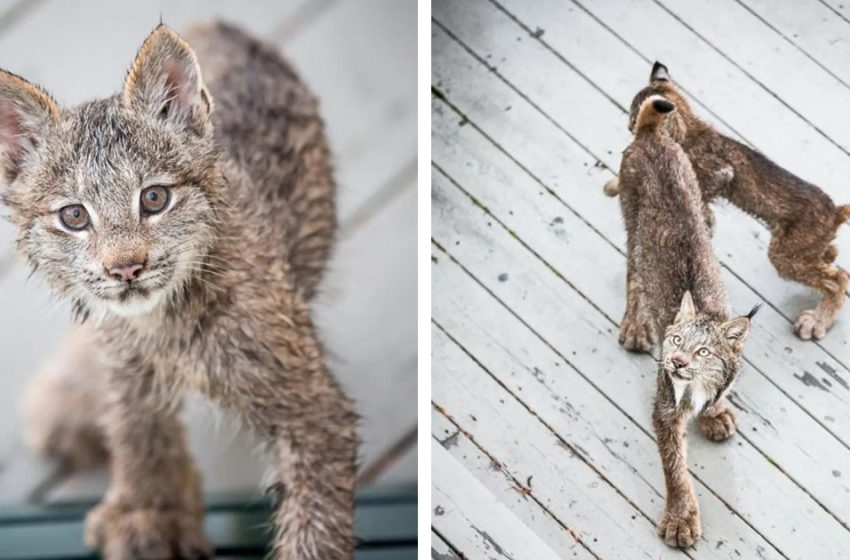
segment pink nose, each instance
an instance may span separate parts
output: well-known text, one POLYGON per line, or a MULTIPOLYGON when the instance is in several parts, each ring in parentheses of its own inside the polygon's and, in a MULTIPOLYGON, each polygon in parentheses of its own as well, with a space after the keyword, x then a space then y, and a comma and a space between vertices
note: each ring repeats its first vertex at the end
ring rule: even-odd
POLYGON ((136 279, 141 271, 144 267, 144 265, 139 263, 129 263, 127 264, 122 264, 116 265, 108 269, 108 272, 111 277, 124 282, 130 282, 136 279))
POLYGON ((671 358, 673 365, 678 369, 685 368, 688 364, 688 360, 684 357, 680 355, 676 355, 671 358))

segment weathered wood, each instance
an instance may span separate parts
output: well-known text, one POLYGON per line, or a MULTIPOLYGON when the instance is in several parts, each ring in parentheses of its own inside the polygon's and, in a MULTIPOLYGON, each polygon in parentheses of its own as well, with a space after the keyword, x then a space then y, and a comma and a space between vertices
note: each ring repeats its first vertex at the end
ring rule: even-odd
MULTIPOLYGON (((496 350, 481 351, 489 346, 502 346, 507 354, 532 356, 531 374, 539 373, 562 399, 582 398, 581 382, 565 380, 560 387, 561 376, 569 375, 566 358, 599 393, 596 400, 609 400, 648 435, 651 431, 649 420, 654 388, 655 367, 651 358, 624 353, 618 346, 613 325, 583 297, 558 278, 487 215, 474 207, 460 192, 445 185, 435 172, 434 189, 434 238, 475 275, 561 356, 561 366, 556 366, 523 336, 502 316, 467 290, 446 297, 448 309, 438 314, 452 326, 473 323, 482 341, 470 344, 476 357, 493 366, 493 372, 506 366, 505 382, 521 399, 540 390, 540 381, 534 376, 522 383, 518 367, 508 368, 505 357, 488 356, 496 350), (514 349, 513 338, 519 339, 514 349)), ((746 515, 746 521, 784 552, 800 547, 791 535, 805 527, 820 527, 825 524, 840 534, 845 530, 751 446, 739 440, 737 445, 715 445, 698 436, 692 439, 690 454, 694 473, 733 510, 746 515), (784 512, 777 519, 777 511, 759 507, 767 498, 784 512), (736 478, 731 473, 747 473, 746 477, 736 478), (781 523, 785 529, 774 530, 781 523)), ((615 452, 623 458, 612 461, 610 447, 603 447, 591 462, 611 476, 635 504, 642 504, 650 516, 662 492, 654 445, 644 443, 615 420, 606 419, 604 402, 599 402, 600 416, 588 423, 599 440, 628 441, 629 446, 615 452), (615 425, 606 433, 607 421, 615 425), (638 484, 628 479, 639 475, 638 484)), ((538 415, 551 408, 552 421, 572 433, 580 427, 566 418, 552 395, 544 395, 534 402, 538 415)), ((728 513, 720 506, 716 515, 705 513, 704 524, 727 519, 728 513)), ((435 276, 445 287, 461 285, 458 275, 444 281, 435 276)), ((580 409, 593 417, 593 399, 589 397, 580 409)), ((601 443, 592 438, 577 445, 592 450, 601 443)), ((568 245, 589 245, 592 240, 571 238, 568 245)), ((727 522, 718 533, 727 534, 733 529, 727 522)), ((710 509, 712 505, 702 493, 703 504, 710 509)), ((516 190, 516 185, 505 183, 507 189, 516 190)), ((439 259, 439 266, 453 267, 439 259)), ((740 420, 742 427, 749 420, 745 417, 740 420)))
MULTIPOLYGON (((541 489, 541 478, 534 474, 520 473, 526 478, 518 480, 514 478, 523 467, 517 464, 502 462, 502 457, 496 458, 487 455, 480 447, 480 442, 473 441, 469 435, 459 431, 444 415, 451 411, 433 409, 434 438, 468 471, 488 489, 498 501, 508 507, 515 516, 561 557, 588 557, 588 551, 578 538, 593 551, 598 546, 592 534, 579 534, 574 527, 567 528, 559 518, 554 515, 559 508, 550 504, 559 504, 560 496, 551 497, 550 492, 541 489), (449 438, 443 437, 443 430, 439 427, 446 422, 457 433, 449 438)), ((489 425, 487 418, 477 417, 476 429, 496 429, 496 425, 489 425)), ((482 399, 493 398, 496 394, 489 392, 482 395, 482 399)), ((519 434, 522 438, 533 437, 535 434, 519 434)), ((470 434, 475 437, 476 430, 470 434)), ((504 398, 513 398, 506 394, 504 398)), ((570 503, 566 498, 562 502, 570 503)), ((566 449, 561 453, 569 453, 566 449)))
MULTIPOLYGON (((570 207, 586 221, 622 250, 624 246, 624 231, 618 219, 612 219, 612 209, 605 210, 606 199, 598 194, 594 185, 604 182, 604 171, 592 167, 593 157, 585 153, 519 97, 458 47, 441 43, 435 42, 435 82, 448 90, 447 97, 510 154, 556 192, 570 207)), ((770 310, 756 324, 762 335, 748 347, 747 356, 757 368, 798 402, 838 439, 846 438, 844 426, 850 426, 850 416, 840 412, 850 410, 850 394, 842 387, 847 373, 839 361, 816 345, 802 343, 792 334, 788 320, 770 310), (816 373, 823 373, 809 386, 803 384, 816 373), (834 389, 823 383, 821 377, 836 385, 834 389)), ((574 113, 593 115, 584 122, 576 120, 572 129, 575 134, 594 128, 605 119, 605 106, 598 107, 591 96, 575 102, 587 110, 574 113)), ((561 240, 550 231, 554 228, 570 231, 555 223, 551 203, 535 202, 538 207, 525 218, 538 222, 547 229, 555 253, 561 240)), ((747 310, 759 297, 737 278, 727 274, 729 290, 734 309, 747 310)), ((731 252, 744 250, 751 236, 736 239, 728 237, 717 243, 722 259, 731 252)), ((559 81, 558 73, 553 70, 544 79, 564 88, 574 84, 559 81)), ((476 12, 474 17, 455 17, 450 21, 487 21, 486 14, 476 12)), ((551 92, 551 97, 542 98, 555 112, 566 113, 571 111, 556 108, 559 103, 551 92)), ((611 317, 619 318, 623 305, 620 297, 620 308, 612 307, 611 317)), ((492 203, 485 199, 494 192, 489 188, 481 194, 484 206, 492 203)), ((453 131, 452 119, 460 116, 445 116, 448 123, 444 130, 453 131)), ((740 222, 756 223, 737 212, 734 217, 740 222)), ((586 280, 591 289, 600 287, 583 274, 578 280, 586 280)), ((830 337, 841 336, 842 326, 840 322, 830 337)), ((769 264, 766 274, 779 281, 769 264)), ((502 68, 509 67, 510 61, 501 56, 502 68)), ((727 222, 723 221, 718 224, 718 238, 727 222)), ((521 63, 516 67, 527 66, 528 56, 524 56, 521 63)), ((462 4, 468 11, 476 2, 467 2, 462 4)), ((460 156, 457 166, 469 164, 460 156)), ((543 186, 533 185, 534 190, 544 192, 543 186)), ((543 79, 538 78, 534 85, 542 87, 543 79)), ((479 185, 471 178, 470 187, 479 185)), ((529 194, 535 201, 539 194, 529 194)))
MULTIPOLYGON (((432 524, 458 551, 471 560, 482 558, 532 558, 544 560, 560 557, 523 524, 503 505, 497 502, 482 484, 467 471, 436 441, 431 440, 432 474, 432 524)), ((586 552, 581 558, 593 558, 586 552)))
POLYGON ((431 560, 461 560, 440 535, 432 531, 431 536, 431 560))
POLYGON ((745 0, 741 2, 758 17, 788 41, 800 49, 816 63, 841 80, 846 88, 850 81, 850 43, 847 38, 850 31, 850 22, 844 19, 829 7, 828 3, 815 0, 745 0))

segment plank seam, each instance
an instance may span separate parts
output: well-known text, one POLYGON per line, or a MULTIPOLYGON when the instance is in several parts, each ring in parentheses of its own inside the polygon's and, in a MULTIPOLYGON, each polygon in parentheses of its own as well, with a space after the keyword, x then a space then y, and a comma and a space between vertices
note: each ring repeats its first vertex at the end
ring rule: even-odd
POLYGON ((814 63, 846 88, 850 89, 850 85, 820 62, 812 55, 764 18, 743 2, 740 0, 733 0, 744 9, 751 14, 763 24, 791 45, 803 55, 814 63))
MULTIPOLYGON (((468 432, 455 422, 454 418, 439 405, 432 400, 433 407, 478 449, 495 464, 500 465, 500 472, 513 483, 515 488, 528 488, 527 494, 542 510, 546 514, 570 535, 572 539, 596 559, 601 560, 600 556, 587 545, 577 532, 569 527, 550 510, 534 495, 533 490, 502 468, 506 464, 499 460, 487 450, 468 432)), ((548 429, 554 434, 556 438, 569 448, 571 452, 576 453, 575 449, 548 426, 532 411, 497 380, 455 339, 440 325, 432 319, 433 324, 443 332, 448 338, 512 396, 548 429)), ((576 455, 620 495, 644 517, 652 523, 651 519, 639 508, 635 505, 615 487, 579 455, 576 455)))
MULTIPOLYGON (((602 92, 605 97, 610 98, 604 89, 587 76, 575 68, 563 55, 540 36, 532 31, 527 25, 511 12, 494 0, 489 0, 493 5, 526 32, 532 39, 537 41, 563 63, 575 71, 590 85, 595 89, 602 92)), ((686 93, 700 107, 735 134, 739 140, 752 147, 752 143, 729 123, 717 115, 697 97, 679 84, 680 89, 686 93)), ((591 14, 594 20, 598 21, 608 32, 612 34, 639 57, 646 61, 648 65, 654 62, 645 56, 597 18, 591 14)), ((618 103, 614 103, 626 114, 630 113, 628 109, 623 107, 618 103)), ((463 41, 457 40, 463 45, 463 41)))
MULTIPOLYGON (((781 97, 776 93, 771 90, 763 83, 736 62, 723 51, 714 45, 671 10, 658 0, 651 0, 656 4, 713 50, 719 54, 731 64, 745 75, 794 114, 807 124, 825 139, 850 157, 850 151, 834 140, 815 124, 810 121, 781 97)), ((578 0, 570 0, 585 11, 590 13, 583 5, 579 4, 578 0)))

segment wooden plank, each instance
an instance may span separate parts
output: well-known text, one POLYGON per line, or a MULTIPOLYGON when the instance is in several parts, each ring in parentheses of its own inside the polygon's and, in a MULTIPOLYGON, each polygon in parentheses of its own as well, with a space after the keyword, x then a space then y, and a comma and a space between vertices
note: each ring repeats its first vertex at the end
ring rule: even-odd
MULTIPOLYGON (((626 237, 619 221, 612 219, 611 212, 615 212, 601 195, 589 196, 605 179, 606 171, 594 166, 594 157, 572 141, 550 122, 460 48, 440 39, 434 41, 435 83, 448 91, 449 101, 453 103, 544 184, 534 187, 541 192, 550 187, 573 210, 622 251, 626 237)), ((850 426, 850 416, 844 416, 835 424, 836 409, 845 410, 850 398, 843 389, 818 388, 815 384, 808 391, 803 381, 818 373, 838 376, 837 386, 847 377, 846 369, 834 354, 822 351, 822 347, 839 350, 846 339, 841 339, 850 323, 840 321, 828 338, 836 346, 803 344, 792 335, 788 318, 771 311, 763 315, 756 326, 762 337, 748 348, 748 358, 775 383, 796 400, 837 438, 846 438, 843 426, 850 426)), ((582 84, 563 81, 556 67, 531 83, 531 90, 544 87, 543 82, 556 84, 549 96, 536 99, 560 115, 569 112, 592 116, 583 122, 576 120, 572 127, 574 134, 583 135, 583 130, 598 127, 608 116, 617 118, 610 105, 600 104, 593 90, 565 105, 556 91, 582 92, 582 84), (583 112, 569 111, 571 106, 582 106, 583 112)), ((724 263, 734 254, 743 253, 754 261, 759 257, 766 262, 766 249, 754 256, 747 251, 760 237, 739 228, 758 225, 738 211, 719 208, 716 247, 724 263)), ((766 294, 760 282, 758 295, 738 279, 727 274, 729 291, 734 306, 744 310, 766 294)), ((486 22, 491 29, 510 21, 496 12, 477 11, 470 13, 471 7, 485 3, 465 2, 466 14, 448 14, 448 19, 459 27, 461 21, 486 22)), ((549 54, 538 46, 534 49, 519 50, 516 67, 529 67, 526 61, 549 54)), ((530 211, 529 221, 552 220, 556 219, 547 203, 539 203, 537 210, 530 211)), ((764 270, 750 270, 748 274, 782 283, 767 262, 764 270)), ((483 50, 500 57, 502 71, 507 72, 512 62, 503 51, 483 50)), ((561 239, 551 234, 557 223, 540 223, 548 229, 555 252, 561 239)), ((738 277, 747 262, 738 257, 732 270, 738 277)), ((620 310, 615 305, 611 316, 619 318, 620 310)), ((445 130, 455 129, 450 121, 445 130)), ((446 37, 437 31, 436 38, 446 37)), ((468 37, 477 37, 473 30, 468 37)), ((488 190, 480 196, 487 198, 488 190)))
MULTIPOLYGON (((496 501, 483 485, 468 472, 436 441, 432 440, 431 449, 433 478, 432 483, 432 524, 464 556, 471 559, 497 557, 514 558, 556 559, 560 557, 522 523, 503 505, 496 501), (482 504, 492 504, 492 507, 481 507, 482 504)), ((581 558, 593 558, 586 552, 581 558)))
POLYGON ((850 81, 850 43, 848 36, 850 22, 844 19, 825 3, 817 0, 802 0, 798 1, 784 0, 769 1, 763 0, 743 0, 743 4, 789 42, 798 48, 816 63, 841 80, 846 88, 850 81))
MULTIPOLYGON (((511 210, 497 215, 516 236, 527 240, 548 264, 543 264, 516 248, 509 264, 492 262, 493 250, 481 245, 481 239, 489 235, 510 235, 499 232, 493 217, 482 216, 479 225, 460 231, 458 226, 434 218, 433 236, 462 259, 488 287, 510 295, 510 307, 532 306, 536 311, 527 320, 550 341, 561 341, 568 332, 571 339, 563 341, 568 347, 588 338, 586 347, 564 349, 561 355, 579 354, 575 359, 589 360, 585 367, 594 371, 600 367, 598 360, 617 361, 616 383, 605 388, 604 392, 614 395, 621 391, 635 391, 635 382, 651 388, 655 365, 649 357, 628 355, 617 345, 615 320, 621 306, 623 271, 605 269, 601 275, 582 279, 579 271, 596 270, 614 260, 604 252, 604 243, 598 242, 593 249, 587 247, 594 237, 572 238, 580 224, 566 221, 567 213, 550 207, 547 221, 554 233, 532 223, 541 219, 538 213, 529 221, 521 193, 526 190, 540 206, 554 204, 541 196, 537 186, 511 181, 511 167, 506 157, 487 152, 485 148, 473 148, 476 134, 472 127, 457 127, 452 119, 449 123, 450 135, 465 137, 459 148, 442 149, 444 139, 441 122, 434 120, 434 160, 465 185, 502 185, 501 197, 511 210), (540 266, 546 273, 543 279, 526 278, 528 268, 540 266), (592 291, 573 293, 573 282, 595 283, 592 291), (585 251, 592 254, 592 260, 583 260, 579 255, 585 251), (564 229, 552 219, 558 215, 564 220, 564 229), (606 356, 597 355, 601 344, 605 344, 606 356), (515 222, 509 217, 511 211, 520 216, 515 222), (567 281, 562 281, 552 274, 549 267, 567 281), (553 241, 556 232, 561 234, 560 241, 553 241), (562 315, 550 317, 554 308, 562 315), (508 274, 507 281, 497 281, 504 274, 508 274), (581 305, 569 302, 574 296, 581 305), (509 281, 513 275, 520 276, 516 281, 509 281)), ((760 453, 750 445, 752 439, 760 445, 770 445, 770 460, 778 462, 786 472, 792 471, 795 481, 803 480, 806 488, 833 509, 844 508, 840 500, 832 500, 833 494, 845 492, 841 481, 815 462, 804 468, 800 466, 801 448, 809 447, 807 453, 818 455, 825 450, 834 455, 832 465, 846 451, 795 407, 787 406, 785 411, 769 418, 778 432, 762 429, 763 420, 751 410, 741 412, 742 435, 748 442, 742 450, 752 463, 759 464, 760 453), (804 469, 809 467, 821 469, 832 481, 809 477, 804 469), (810 427, 794 434, 802 424, 810 427)), ((783 397, 765 378, 754 373, 742 375, 738 390, 760 404, 757 409, 769 410, 782 404, 783 397)), ((760 465, 779 487, 786 486, 790 508, 798 504, 792 496, 803 493, 762 457, 760 465)), ((628 413, 632 418, 649 416, 650 393, 628 413)), ((489 207, 490 199, 476 198, 483 207, 489 207)), ((770 496, 774 489, 763 488, 764 496, 770 496)), ((751 512, 749 507, 736 507, 737 511, 751 512)), ((808 509, 821 510, 813 501, 808 509)), ((441 201, 435 197, 433 206, 438 207, 441 201)), ((713 463, 717 457, 709 456, 706 460, 713 463)), ((835 522, 827 515, 824 523, 835 522)))
MULTIPOLYGON (((537 500, 548 497, 545 491, 539 496, 539 482, 534 475, 527 475, 524 480, 516 480, 514 476, 525 468, 521 463, 511 464, 504 464, 499 457, 490 457, 466 434, 458 430, 444 414, 435 408, 432 412, 434 439, 470 473, 493 494, 494 498, 504 505, 539 538, 562 557, 593 557, 576 538, 582 538, 584 542, 591 543, 593 539, 592 535, 580 535, 572 532, 537 500), (456 435, 448 439, 442 438, 442 429, 438 427, 446 423, 456 431, 456 435), (531 476, 532 486, 527 486, 528 476, 531 476)), ((462 492, 464 488, 456 488, 455 492, 462 492)), ((476 372, 476 375, 487 375, 482 372, 476 372)), ((485 422, 484 418, 479 418, 478 422, 485 422)), ((597 545, 589 544, 590 549, 597 545)), ((468 413, 462 409, 461 414, 468 413)), ((493 394, 486 394, 485 398, 493 394)))
MULTIPOLYGON (((592 131, 610 119, 625 124, 626 114, 601 99, 594 85, 580 78, 538 41, 484 42, 481 26, 512 36, 518 34, 511 19, 481 1, 445 4, 453 9, 445 12, 449 27, 484 58, 488 56, 500 61, 498 72, 531 93, 529 99, 550 119, 568 133, 593 138, 592 131), (564 92, 571 92, 573 103, 564 103, 564 92), (532 70, 542 65, 550 69, 547 73, 532 70), (534 65, 527 64, 530 59, 539 61, 534 65), (582 111, 572 109, 581 105, 582 111)), ((757 287, 757 291, 788 319, 787 331, 799 311, 814 304, 814 293, 803 286, 780 279, 767 258, 768 234, 764 227, 735 209, 722 204, 714 206, 717 221, 715 245, 722 260, 748 285, 757 287), (735 246, 735 252, 722 249, 735 246)), ((631 96, 646 82, 643 70, 627 87, 611 79, 610 66, 644 68, 646 63, 582 11, 574 10, 569 15, 553 16, 547 23, 552 38, 542 37, 559 49, 559 55, 569 57, 568 62, 599 85, 610 82, 610 95, 628 106, 631 96), (584 39, 576 42, 577 33, 584 39)), ((496 140, 506 146, 548 186, 556 191, 575 178, 562 173, 562 160, 569 157, 551 149, 538 150, 540 129, 517 125, 528 112, 527 105, 514 94, 491 101, 488 91, 466 85, 449 96, 465 111, 487 115, 487 122, 477 119, 496 140), (517 107, 509 111, 502 110, 508 106, 517 107)), ((570 150, 587 168, 585 174, 598 174, 600 182, 607 180, 605 172, 594 167, 598 159, 613 170, 619 167, 619 148, 628 144, 628 133, 623 127, 620 137, 590 145, 581 141, 579 151, 570 150)), ((605 215, 599 208, 608 207, 607 218, 595 225, 610 239, 615 240, 624 235, 623 229, 611 214, 619 214, 619 209, 601 196, 586 196, 598 189, 589 185, 580 198, 571 198, 571 204, 584 213, 587 206, 605 215)), ((845 358, 850 347, 850 324, 842 314, 828 337, 818 343, 846 367, 850 361, 845 358)), ((493 77, 488 85, 505 90, 493 77)), ((548 132, 545 138, 561 136, 554 130, 548 132)), ((535 122, 543 123, 546 119, 538 115, 535 122)), ((838 245, 847 246, 841 234, 838 245)), ((465 67, 475 71, 472 63, 464 63, 465 67)), ((563 150, 563 139, 555 150, 563 150)), ((439 80, 450 80, 441 74, 439 80)), ((822 168, 831 166, 823 161, 822 168)))
MULTIPOLYGON (((648 442, 650 409, 654 391, 654 362, 648 357, 624 353, 618 346, 612 324, 584 297, 556 278, 548 267, 536 260, 489 216, 477 210, 460 192, 447 186, 434 172, 434 238, 495 294, 557 351, 560 358, 551 358, 552 353, 525 333, 508 314, 474 291, 464 290, 463 275, 451 274, 453 265, 440 256, 433 268, 448 267, 447 277, 433 276, 436 293, 445 293, 450 285, 459 295, 447 294, 433 311, 436 322, 443 321, 506 386, 513 389, 539 415, 548 419, 567 439, 580 438, 575 444, 634 502, 654 517, 664 498, 654 445, 648 442), (582 380, 571 378, 570 366, 587 373, 582 380), (642 433, 628 430, 629 419, 640 426, 642 433), (592 426, 589 436, 580 436, 583 425, 592 426), (586 383, 592 384, 596 392, 588 390, 583 389, 586 383), (618 422, 618 410, 628 418, 618 422), (509 274, 503 282, 498 277, 504 273, 509 274)), ((718 446, 694 436, 690 451, 694 474, 712 490, 701 492, 707 538, 734 532, 748 535, 739 518, 735 527, 725 506, 709 500, 715 494, 784 553, 793 552, 797 541, 787 537, 803 527, 835 527, 840 534, 844 529, 749 444, 718 446), (774 519, 775 512, 758 507, 766 499, 784 503, 792 518, 774 519), (709 523, 721 522, 722 529, 711 531, 709 523), (734 473, 748 473, 744 479, 734 477, 734 473), (777 531, 777 523, 789 524, 777 531)), ((588 253, 599 247, 590 239, 570 237, 569 246, 588 246, 588 253)), ((585 264, 572 253, 567 259, 583 268, 585 264)), ((515 191, 519 186, 506 181, 505 189, 515 191)), ((727 542, 746 542, 752 538, 739 537, 727 542)), ((484 175, 482 180, 490 184, 499 183, 484 175)), ((747 426, 748 418, 740 418, 741 426, 747 426)))
MULTIPOLYGON (((835 76, 826 71, 735 0, 721 0, 708 6, 703 2, 685 0, 680 2, 662 4, 678 20, 697 34, 714 49, 743 71, 769 94, 777 96, 793 112, 799 115, 823 135, 842 148, 846 156, 850 153, 850 116, 834 111, 833 107, 850 105, 850 89, 835 76), (723 19, 711 16, 719 12, 724 14, 723 19), (819 99, 819 103, 812 103, 811 99, 819 99), (734 21, 734 25, 728 25, 728 21, 734 21), (795 79, 787 79, 792 74, 795 79)), ((642 17, 653 17, 647 13, 642 17)))
POLYGON ((431 560, 462 560, 438 533, 432 531, 431 536, 431 560))

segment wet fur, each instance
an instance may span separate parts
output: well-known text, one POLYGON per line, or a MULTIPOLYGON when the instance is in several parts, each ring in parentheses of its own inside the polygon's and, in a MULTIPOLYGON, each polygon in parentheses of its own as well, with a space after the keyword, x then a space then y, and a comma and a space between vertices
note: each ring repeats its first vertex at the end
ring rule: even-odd
POLYGON ((357 444, 354 407, 329 372, 311 318, 310 302, 328 259, 336 226, 334 190, 326 141, 316 99, 276 50, 223 23, 194 28, 186 37, 192 48, 167 27, 160 26, 144 41, 120 95, 60 110, 46 94, 9 73, 0 75, 0 137, 7 139, 0 160, 5 176, 2 193, 17 227, 19 250, 60 295, 72 301, 79 321, 72 348, 61 353, 30 393, 31 440, 42 451, 80 467, 110 455, 113 483, 103 502, 87 517, 86 538, 108 558, 196 557, 212 553, 202 531, 201 480, 190 458, 179 416, 180 394, 185 389, 195 389, 240 415, 265 438, 274 461, 272 490, 278 495, 273 550, 276 559, 351 559, 353 555, 353 513, 357 444), (124 254, 146 253, 152 275, 160 273, 163 297, 143 312, 114 303, 120 314, 104 303, 113 288, 90 263, 114 253, 124 254), (140 175, 162 173, 176 179, 177 203, 162 219, 138 226, 130 208, 140 175), (71 195, 84 196, 99 213, 99 227, 83 237, 58 230, 51 205, 71 195), (54 402, 56 419, 43 418, 32 412, 54 402), (178 85, 164 98, 158 71, 178 85), (60 387, 72 387, 78 398, 59 400, 60 387), (92 365, 104 373, 77 384, 74 378, 90 375, 92 365), (13 130, 23 130, 27 145, 14 144, 13 130), (64 431, 61 411, 76 419, 64 431), (23 119, 10 111, 23 107, 23 119))
POLYGON ((698 416, 702 432, 712 440, 721 441, 735 433, 736 419, 723 398, 739 372, 743 340, 749 327, 749 318, 727 321, 727 303, 719 267, 713 253, 700 190, 690 161, 676 139, 675 105, 659 97, 648 97, 639 108, 634 124, 635 139, 624 152, 620 176, 620 202, 628 237, 627 309, 621 325, 621 342, 628 348, 647 351, 657 341, 662 341, 662 353, 657 378, 657 393, 653 411, 653 422, 666 483, 667 497, 665 512, 658 526, 658 533, 670 546, 689 547, 701 536, 698 505, 687 468, 685 430, 688 418, 698 416), (675 360, 688 365, 680 369, 673 366, 675 360), (700 356, 701 349, 711 349, 708 356, 700 356))
MULTIPOLYGON (((822 338, 831 326, 843 305, 850 276, 832 264, 837 256, 837 249, 833 243, 838 227, 850 218, 850 205, 836 206, 825 192, 782 168, 760 153, 722 134, 694 115, 686 99, 671 80, 664 66, 656 63, 649 84, 636 95, 632 103, 630 118, 631 130, 641 103, 650 96, 660 96, 672 102, 678 109, 670 124, 671 137, 681 145, 693 165, 706 206, 718 197, 724 198, 764 223, 771 233, 768 256, 780 276, 816 289, 822 296, 816 307, 801 312, 794 325, 795 332, 803 339, 822 338)), ((620 192, 616 179, 605 185, 605 193, 613 196, 620 192)))

